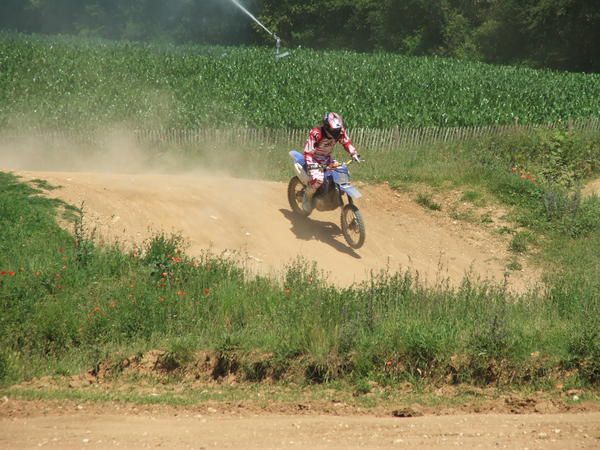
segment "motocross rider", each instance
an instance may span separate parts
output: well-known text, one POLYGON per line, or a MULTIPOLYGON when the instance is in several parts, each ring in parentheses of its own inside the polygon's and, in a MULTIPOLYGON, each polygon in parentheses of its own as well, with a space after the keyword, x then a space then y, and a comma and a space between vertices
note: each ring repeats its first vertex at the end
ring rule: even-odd
POLYGON ((303 201, 303 208, 308 215, 312 210, 312 197, 324 181, 324 172, 319 166, 331 164, 333 160, 331 155, 335 145, 339 142, 350 155, 354 161, 360 163, 361 161, 356 149, 353 145, 350 139, 341 116, 333 111, 325 114, 322 125, 314 127, 310 132, 304 150, 304 154, 306 165, 310 178, 309 183, 305 190, 303 201))

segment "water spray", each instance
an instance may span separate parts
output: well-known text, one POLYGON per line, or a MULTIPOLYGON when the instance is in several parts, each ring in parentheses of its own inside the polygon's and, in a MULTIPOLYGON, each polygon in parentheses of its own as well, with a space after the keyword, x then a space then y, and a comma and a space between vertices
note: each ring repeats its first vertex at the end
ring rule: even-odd
POLYGON ((276 34, 272 32, 263 24, 250 12, 242 5, 236 0, 230 0, 246 14, 272 37, 276 40, 276 52, 275 56, 277 60, 285 57, 289 55, 289 52, 280 53, 281 44, 281 40, 276 34))

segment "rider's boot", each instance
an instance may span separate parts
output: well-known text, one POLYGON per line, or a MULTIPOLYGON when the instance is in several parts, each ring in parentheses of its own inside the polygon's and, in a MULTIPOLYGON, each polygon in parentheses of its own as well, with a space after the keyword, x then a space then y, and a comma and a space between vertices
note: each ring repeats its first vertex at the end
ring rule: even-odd
POLYGON ((303 201, 303 207, 304 211, 307 215, 311 213, 313 208, 312 201, 315 190, 310 188, 311 187, 307 187, 304 192, 303 201))

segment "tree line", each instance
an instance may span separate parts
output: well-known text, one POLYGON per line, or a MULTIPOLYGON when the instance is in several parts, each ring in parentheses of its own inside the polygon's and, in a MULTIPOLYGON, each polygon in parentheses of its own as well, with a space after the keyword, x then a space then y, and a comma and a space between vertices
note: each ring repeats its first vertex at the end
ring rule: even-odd
MULTIPOLYGON (((435 55, 505 64, 516 64, 565 70, 593 72, 600 71, 600 4, 599 0, 239 0, 269 28, 283 38, 286 45, 330 49, 349 49, 361 51, 389 51, 412 55, 435 55)), ((271 38, 229 0, 1 0, 0 5, 0 28, 26 32, 72 34, 141 41, 147 40, 186 43, 238 45, 267 44, 271 38)))

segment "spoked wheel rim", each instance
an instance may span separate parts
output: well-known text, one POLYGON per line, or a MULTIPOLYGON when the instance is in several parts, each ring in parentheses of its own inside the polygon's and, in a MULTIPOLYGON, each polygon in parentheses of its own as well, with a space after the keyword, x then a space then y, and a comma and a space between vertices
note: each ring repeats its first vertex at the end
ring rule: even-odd
POLYGON ((298 177, 293 177, 290 181, 288 187, 288 199, 291 209, 296 213, 303 216, 307 215, 303 207, 303 202, 305 187, 299 179, 298 177))
POLYGON ((360 212, 356 206, 352 205, 345 205, 342 210, 341 219, 343 235, 350 247, 355 248, 359 248, 364 244, 366 232, 365 231, 364 221, 360 212))

